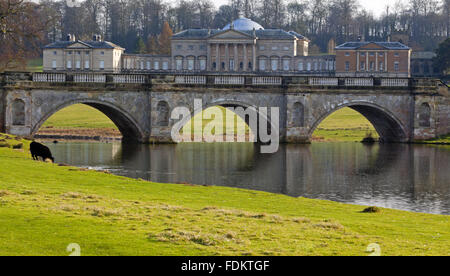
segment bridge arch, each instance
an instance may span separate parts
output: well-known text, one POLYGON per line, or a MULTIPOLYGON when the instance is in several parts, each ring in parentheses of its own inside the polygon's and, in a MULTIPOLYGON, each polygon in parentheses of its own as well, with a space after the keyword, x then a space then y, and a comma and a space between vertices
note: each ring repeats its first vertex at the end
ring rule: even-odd
POLYGON ((366 118, 374 127, 377 132, 380 136, 380 142, 404 142, 408 141, 407 131, 405 127, 399 119, 391 112, 385 108, 376 104, 368 102, 359 101, 357 102, 351 102, 339 105, 325 112, 314 121, 308 134, 310 138, 314 132, 323 120, 339 109, 347 107, 352 109, 358 112, 366 118))
POLYGON ((46 113, 43 117, 39 119, 37 123, 32 126, 31 133, 32 138, 36 134, 45 122, 54 114, 60 110, 69 106, 76 104, 84 104, 94 108, 98 110, 104 114, 117 126, 123 137, 122 140, 127 141, 144 141, 145 136, 144 132, 134 118, 126 111, 114 104, 103 101, 96 100, 90 99, 78 99, 65 102, 57 106, 46 113))

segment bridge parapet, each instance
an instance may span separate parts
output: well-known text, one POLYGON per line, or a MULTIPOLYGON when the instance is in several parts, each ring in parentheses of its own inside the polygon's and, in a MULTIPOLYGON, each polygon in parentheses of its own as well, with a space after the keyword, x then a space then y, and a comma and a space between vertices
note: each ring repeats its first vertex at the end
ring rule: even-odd
POLYGON ((54 73, 50 72, 40 73, 11 72, 0 74, 0 82, 3 86, 8 85, 35 87, 41 87, 46 85, 53 86, 58 85, 80 87, 105 87, 118 89, 132 87, 144 88, 162 85, 166 87, 190 87, 194 86, 203 87, 254 87, 258 89, 275 88, 311 89, 311 91, 334 89, 355 89, 376 92, 378 89, 383 92, 387 89, 402 90, 419 94, 442 93, 438 91, 449 90, 438 81, 440 80, 432 79, 405 78, 336 77, 322 76, 284 76, 249 74, 232 74, 228 75, 208 74, 197 75, 191 74, 165 74, 161 73, 141 74, 84 73, 80 72, 54 73))

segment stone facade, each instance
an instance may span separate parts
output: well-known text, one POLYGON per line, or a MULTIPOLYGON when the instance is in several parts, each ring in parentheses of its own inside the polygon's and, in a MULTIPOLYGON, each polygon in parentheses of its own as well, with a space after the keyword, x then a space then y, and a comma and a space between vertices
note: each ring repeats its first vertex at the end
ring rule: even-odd
POLYGON ((43 50, 43 70, 46 72, 54 71, 75 72, 120 72, 122 65, 122 55, 125 49, 122 48, 110 42, 103 41, 99 35, 94 36, 92 41, 84 41, 76 40, 75 36, 68 35, 66 41, 59 41, 45 46, 43 50))

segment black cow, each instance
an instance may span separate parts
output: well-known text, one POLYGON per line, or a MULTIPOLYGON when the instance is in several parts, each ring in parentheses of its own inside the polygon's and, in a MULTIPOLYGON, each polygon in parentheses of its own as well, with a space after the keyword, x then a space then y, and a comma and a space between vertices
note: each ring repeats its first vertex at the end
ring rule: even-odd
POLYGON ((33 160, 39 160, 39 157, 42 157, 43 161, 45 161, 47 159, 53 160, 51 161, 54 162, 54 159, 51 152, 49 148, 41 144, 36 142, 32 142, 30 145, 30 152, 32 156, 33 160))

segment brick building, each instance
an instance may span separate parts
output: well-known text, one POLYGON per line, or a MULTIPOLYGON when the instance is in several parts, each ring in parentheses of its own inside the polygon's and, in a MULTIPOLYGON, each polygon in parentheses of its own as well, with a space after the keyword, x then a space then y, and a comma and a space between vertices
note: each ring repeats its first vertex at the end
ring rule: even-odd
POLYGON ((348 42, 336 47, 336 76, 349 77, 411 77, 410 68, 411 48, 399 42, 348 42))

